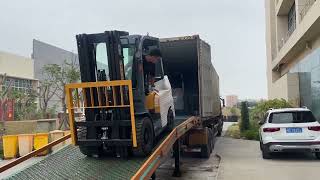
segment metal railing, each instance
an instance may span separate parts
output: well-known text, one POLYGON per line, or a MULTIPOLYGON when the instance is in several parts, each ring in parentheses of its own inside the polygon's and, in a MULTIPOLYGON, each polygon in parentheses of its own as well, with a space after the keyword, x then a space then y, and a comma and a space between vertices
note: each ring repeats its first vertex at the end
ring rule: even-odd
POLYGON ((289 39, 291 35, 292 35, 296 28, 296 23, 294 23, 294 24, 287 32, 283 38, 279 41, 278 42, 278 51, 282 50, 281 49, 286 43, 289 39))
POLYGON ((304 7, 301 9, 300 16, 300 22, 301 22, 312 6, 317 0, 307 0, 305 4, 304 3, 304 7))

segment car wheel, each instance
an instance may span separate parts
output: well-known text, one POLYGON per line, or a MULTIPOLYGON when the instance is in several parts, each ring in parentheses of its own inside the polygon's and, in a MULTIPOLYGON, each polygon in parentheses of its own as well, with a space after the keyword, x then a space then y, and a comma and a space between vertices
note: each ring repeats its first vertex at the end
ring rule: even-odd
POLYGON ((262 151, 262 158, 265 159, 271 159, 272 157, 271 158, 271 153, 266 146, 262 144, 261 153, 262 151))
POLYGON ((259 145, 260 147, 261 152, 262 150, 262 146, 263 146, 261 141, 260 141, 259 145))
POLYGON ((320 159, 320 152, 316 152, 315 155, 317 159, 320 159))

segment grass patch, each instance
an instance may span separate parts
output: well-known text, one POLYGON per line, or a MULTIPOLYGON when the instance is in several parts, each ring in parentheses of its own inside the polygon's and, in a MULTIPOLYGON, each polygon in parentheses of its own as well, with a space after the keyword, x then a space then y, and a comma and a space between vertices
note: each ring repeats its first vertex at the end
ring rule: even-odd
POLYGON ((230 126, 229 127, 227 130, 225 135, 229 137, 235 138, 237 139, 241 138, 239 126, 236 122, 235 124, 233 124, 230 126))
POLYGON ((228 137, 231 137, 236 139, 240 139, 257 140, 258 142, 259 138, 259 128, 257 127, 252 127, 248 130, 245 131, 241 133, 240 130, 239 125, 237 124, 232 124, 227 130, 225 135, 228 137))

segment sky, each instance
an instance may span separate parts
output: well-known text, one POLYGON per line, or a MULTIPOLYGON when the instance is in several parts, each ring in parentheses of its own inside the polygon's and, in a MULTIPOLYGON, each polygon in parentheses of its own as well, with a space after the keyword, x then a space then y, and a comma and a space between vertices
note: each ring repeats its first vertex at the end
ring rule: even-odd
POLYGON ((211 45, 212 61, 220 77, 220 92, 222 96, 236 94, 242 99, 258 99, 267 97, 265 34, 265 17, 264 0, 146 0, 53 0, 55 1, 33 0, 24 1, 18 0, 2 0, 0 4, 0 50, 9 52, 24 56, 30 57, 32 50, 32 39, 37 39, 70 51, 77 52, 75 38, 75 34, 86 33, 99 33, 108 30, 121 30, 136 34, 149 35, 161 38, 199 34, 201 38, 211 45))

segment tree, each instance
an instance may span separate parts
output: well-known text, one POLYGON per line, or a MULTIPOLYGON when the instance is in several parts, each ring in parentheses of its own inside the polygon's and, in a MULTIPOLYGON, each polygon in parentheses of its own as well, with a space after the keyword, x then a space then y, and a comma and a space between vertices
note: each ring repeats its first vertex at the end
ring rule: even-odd
MULTIPOLYGON (((1 79, 0 80, 0 88, 2 88, 2 91, 0 91, 0 108, 3 112, 7 112, 6 111, 5 103, 8 98, 8 94, 10 94, 12 82, 11 80, 10 83, 6 85, 7 75, 5 74, 3 74, 1 79)), ((4 117, 5 113, 1 113, 0 121, 4 121, 4 117)))
POLYGON ((252 123, 256 124, 261 120, 262 120, 266 112, 271 108, 277 109, 280 108, 288 108, 292 107, 290 103, 283 99, 272 99, 274 100, 262 101, 260 102, 251 110, 250 115, 250 119, 252 122, 252 123))
POLYGON ((26 91, 18 90, 12 90, 8 96, 10 99, 14 99, 14 118, 17 120, 23 120, 30 119, 34 119, 36 114, 37 108, 36 101, 37 95, 36 91, 30 89, 26 91))
POLYGON ((250 127, 249 114, 248 106, 246 101, 242 102, 241 103, 241 116, 240 127, 240 131, 243 132, 247 130, 249 130, 250 127))
POLYGON ((62 65, 54 64, 49 64, 45 66, 44 65, 44 70, 46 73, 48 77, 47 77, 52 83, 53 84, 49 87, 52 87, 57 90, 54 91, 54 95, 56 95, 60 100, 63 113, 62 117, 61 118, 62 122, 59 127, 60 130, 63 124, 68 124, 66 116, 66 109, 67 111, 66 102, 66 98, 65 85, 69 83, 73 83, 79 81, 80 77, 79 67, 76 63, 75 59, 68 61, 66 59, 62 65))
POLYGON ((238 112, 238 108, 236 107, 232 107, 230 110, 231 115, 233 116, 237 116, 238 112))
POLYGON ((39 83, 39 88, 38 86, 39 92, 39 105, 41 112, 43 118, 47 118, 49 101, 53 98, 56 93, 57 89, 58 91, 58 86, 56 86, 54 81, 55 79, 53 75, 52 77, 51 71, 45 71, 51 68, 49 67, 52 65, 45 65, 42 69, 42 73, 45 79, 40 82, 39 83))

